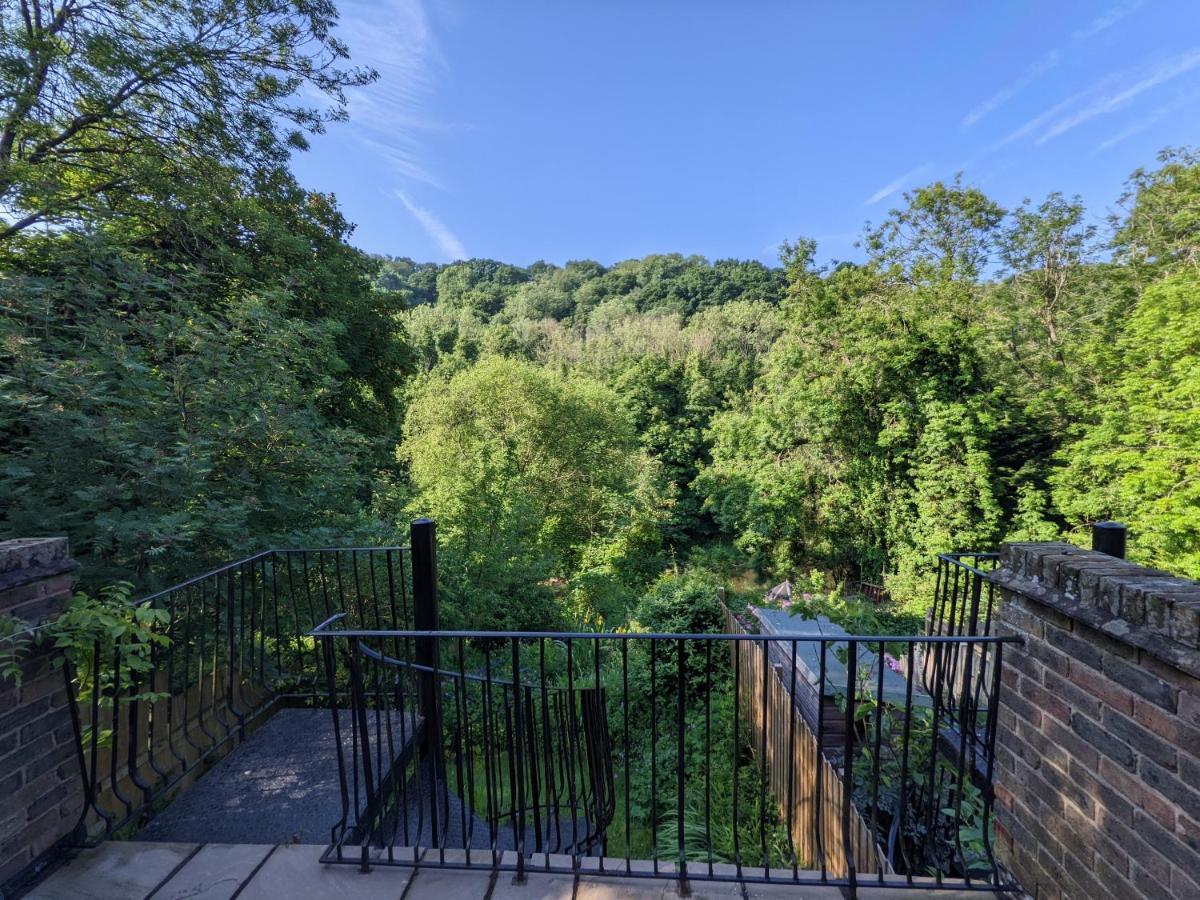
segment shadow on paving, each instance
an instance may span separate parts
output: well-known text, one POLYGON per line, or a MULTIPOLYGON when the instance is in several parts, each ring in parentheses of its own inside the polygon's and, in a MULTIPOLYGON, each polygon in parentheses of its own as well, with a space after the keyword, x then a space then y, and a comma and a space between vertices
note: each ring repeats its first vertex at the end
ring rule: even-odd
MULTIPOLYGON (((340 819, 342 802, 338 776, 337 751, 331 713, 324 709, 282 709, 156 816, 133 839, 144 841, 251 844, 319 843, 329 841, 331 826, 340 819)), ((349 753, 349 713, 341 713, 343 745, 349 753)))
MULTIPOLYGON (((133 839, 140 841, 229 844, 329 843, 332 826, 343 816, 333 719, 328 710, 282 709, 159 813, 133 839)), ((392 821, 395 844, 461 848, 469 844, 474 849, 512 850, 516 844, 510 820, 505 822, 492 837, 486 822, 468 810, 453 791, 441 794, 439 840, 431 839, 430 795, 433 783, 427 766, 422 766, 420 775, 413 777, 395 799, 403 800, 392 821)), ((556 842, 554 830, 569 841, 572 823, 565 817, 559 822, 543 824, 543 835, 550 834, 545 849, 556 842)), ((348 763, 352 750, 348 711, 341 712, 343 749, 348 763)), ((526 852, 533 852, 537 844, 532 828, 527 831, 526 852)), ((581 835, 587 832, 583 819, 575 824, 581 835)))

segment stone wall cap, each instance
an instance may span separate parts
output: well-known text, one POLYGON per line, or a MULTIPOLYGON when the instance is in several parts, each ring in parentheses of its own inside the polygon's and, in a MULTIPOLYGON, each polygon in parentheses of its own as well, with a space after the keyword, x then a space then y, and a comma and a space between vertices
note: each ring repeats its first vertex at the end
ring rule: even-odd
POLYGON ((15 539, 0 542, 0 591, 6 591, 39 580, 71 572, 80 567, 70 556, 68 540, 65 536, 15 539))
POLYGON ((1003 544, 1000 565, 990 576, 1000 588, 1033 599, 1200 678, 1200 581, 1175 577, 1157 569, 1059 542, 1029 543, 1003 544))
POLYGON ((12 572, 16 570, 48 565, 69 558, 69 546, 67 537, 37 537, 33 538, 23 538, 0 541, 0 574, 12 572))

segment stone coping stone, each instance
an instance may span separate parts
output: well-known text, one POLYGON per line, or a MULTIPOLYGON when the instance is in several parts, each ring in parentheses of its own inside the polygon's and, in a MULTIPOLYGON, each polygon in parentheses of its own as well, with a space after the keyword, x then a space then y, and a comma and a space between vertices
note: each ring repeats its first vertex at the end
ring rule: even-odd
POLYGON ((1009 543, 1001 547, 999 568, 988 576, 1000 589, 1041 603, 1132 647, 1138 648, 1192 676, 1200 679, 1200 581, 1173 577, 1159 570, 1063 543, 1009 543))
POLYGON ((79 568, 79 564, 70 557, 68 539, 64 537, 42 537, 13 539, 0 541, 0 591, 10 590, 32 582, 68 573, 79 568))

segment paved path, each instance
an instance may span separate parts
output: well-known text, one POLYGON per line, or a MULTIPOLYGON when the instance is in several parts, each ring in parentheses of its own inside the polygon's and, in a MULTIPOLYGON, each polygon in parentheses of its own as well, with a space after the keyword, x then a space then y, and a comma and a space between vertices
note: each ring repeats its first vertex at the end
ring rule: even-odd
MULTIPOLYGON (((190 843, 259 844, 315 843, 330 840, 332 827, 343 814, 332 716, 328 710, 282 709, 158 814, 133 839, 141 841, 190 843)), ((433 785, 426 771, 424 779, 414 778, 403 795, 408 802, 409 843, 429 844, 429 796, 433 785)), ((447 846, 462 846, 462 822, 467 821, 477 847, 487 846, 487 826, 477 818, 463 813, 461 800, 451 792, 442 794, 442 818, 448 823, 447 846)), ((342 741, 347 760, 353 752, 349 711, 341 711, 342 741)), ((500 835, 501 850, 512 847, 507 830, 500 835)), ((413 733, 410 724, 403 734, 413 733)), ((393 743, 399 744, 399 730, 393 743)))
MULTIPOLYGON (((111 841, 76 854, 26 895, 27 900, 258 900, 669 900, 677 895, 675 881, 596 876, 596 859, 584 858, 578 876, 531 873, 523 885, 514 884, 512 873, 483 869, 475 871, 377 866, 364 875, 356 866, 321 864, 322 845, 255 845, 124 842, 111 841)), ((804 887, 692 881, 692 896, 700 900, 842 900, 842 892, 834 887, 804 887)), ((859 891, 864 900, 896 900, 915 897, 980 898, 981 894, 956 891, 927 892, 917 889, 875 888, 859 891)), ((506 852, 504 861, 511 864, 516 857, 506 852)), ((634 865, 643 870, 649 863, 637 860, 634 865)), ((552 858, 552 864, 562 864, 567 858, 552 858)))
MULTIPOLYGON (((336 743, 329 710, 285 709, 278 712, 142 828, 133 840, 193 844, 238 844, 269 845, 331 841, 331 830, 342 814, 336 743)), ((459 796, 439 781, 440 819, 445 831, 435 842, 431 836, 430 795, 434 786, 428 767, 422 767, 420 778, 414 773, 398 798, 407 809, 396 816, 396 843, 424 845, 443 842, 448 847, 464 847, 469 842, 474 849, 491 848, 491 836, 486 822, 464 807, 459 796)), ((516 844, 511 823, 506 818, 497 829, 496 844, 499 850, 515 849, 516 844)), ((348 711, 341 712, 343 752, 352 753, 348 711)), ((557 823, 559 835, 571 835, 570 818, 565 816, 557 823)), ((525 837, 528 847, 536 846, 532 826, 525 837)), ((587 834, 587 824, 580 819, 578 834, 587 834)), ((547 820, 544 831, 553 836, 555 827, 547 820)), ((404 735, 413 733, 410 725, 404 735)))

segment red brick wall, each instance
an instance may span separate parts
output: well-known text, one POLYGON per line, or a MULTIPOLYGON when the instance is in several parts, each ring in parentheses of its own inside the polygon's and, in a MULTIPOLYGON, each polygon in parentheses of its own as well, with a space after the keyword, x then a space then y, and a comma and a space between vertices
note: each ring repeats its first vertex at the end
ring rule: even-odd
MULTIPOLYGON (((35 649, 25 658, 20 686, 7 679, 0 683, 0 885, 34 865, 43 854, 74 829, 82 811, 83 795, 75 738, 63 672, 51 665, 51 656, 35 649)), ((71 594, 73 564, 64 538, 0 541, 0 612, 34 623, 56 615, 71 594)))
POLYGON ((997 836, 1002 859, 1028 892, 1037 898, 1200 898, 1200 628, 1200 583, 1170 578, 1163 573, 1063 544, 1006 545, 996 577, 1000 584, 999 632, 1022 636, 1024 645, 1007 645, 997 750, 997 836))

